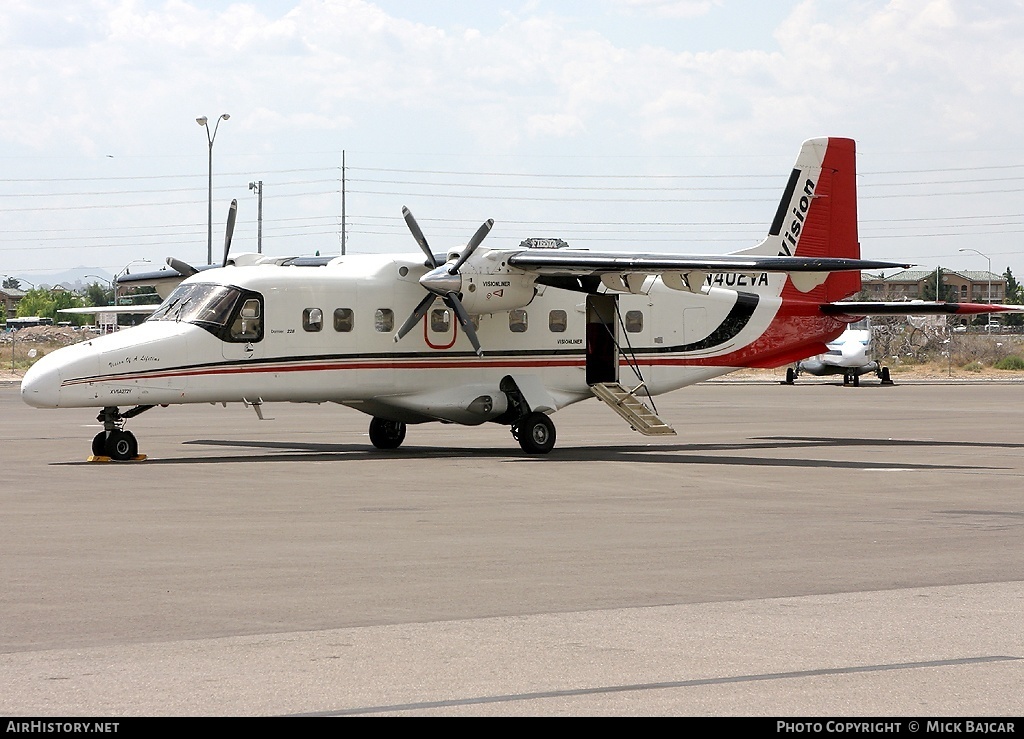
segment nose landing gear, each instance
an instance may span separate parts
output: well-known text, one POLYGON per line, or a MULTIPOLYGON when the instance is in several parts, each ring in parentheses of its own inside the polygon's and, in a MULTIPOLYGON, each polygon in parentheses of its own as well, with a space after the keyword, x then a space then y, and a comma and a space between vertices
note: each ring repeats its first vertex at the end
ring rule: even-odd
POLYGON ((92 455, 90 461, 106 458, 121 461, 144 459, 144 455, 139 455, 137 441, 134 435, 123 428, 125 421, 153 407, 152 405, 138 406, 121 415, 117 407, 105 407, 96 418, 104 425, 104 429, 95 436, 92 442, 92 455))

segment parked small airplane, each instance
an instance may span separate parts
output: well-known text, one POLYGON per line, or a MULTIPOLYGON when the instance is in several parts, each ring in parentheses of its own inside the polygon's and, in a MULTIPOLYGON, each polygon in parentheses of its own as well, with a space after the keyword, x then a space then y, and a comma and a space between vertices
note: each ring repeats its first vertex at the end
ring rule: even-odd
MULTIPOLYGON (((596 395, 643 434, 675 434, 641 400, 746 367, 779 367, 819 353, 859 316, 880 312, 880 304, 837 303, 860 289, 860 272, 910 265, 859 259, 854 141, 825 137, 804 142, 766 238, 757 246, 726 256, 594 252, 570 249, 558 239, 532 239, 513 247, 481 248, 494 222, 485 221, 465 247, 435 255, 409 210, 403 216, 423 254, 351 255, 332 258, 274 258, 248 254, 228 258, 233 217, 229 221, 222 267, 205 270, 168 258, 173 270, 148 277, 167 298, 143 325, 58 350, 40 360, 24 375, 22 399, 40 408, 97 407, 104 428, 92 441, 93 456, 124 460, 136 458, 139 446, 124 422, 154 407, 168 404, 241 402, 253 405, 259 416, 264 402, 335 402, 369 414, 369 440, 380 449, 395 449, 405 440, 407 425, 435 421, 471 425, 492 422, 507 425, 526 453, 548 453, 557 436, 550 415, 563 407, 596 395)), ((935 305, 935 312, 997 312, 997 306, 935 305)))
POLYGON ((859 386, 860 376, 874 372, 883 384, 892 384, 889 368, 881 366, 879 362, 868 358, 871 353, 871 334, 870 319, 865 318, 851 325, 835 340, 826 345, 827 351, 813 358, 797 362, 794 367, 787 368, 785 384, 794 384, 799 375, 805 373, 817 376, 843 375, 844 385, 859 386))

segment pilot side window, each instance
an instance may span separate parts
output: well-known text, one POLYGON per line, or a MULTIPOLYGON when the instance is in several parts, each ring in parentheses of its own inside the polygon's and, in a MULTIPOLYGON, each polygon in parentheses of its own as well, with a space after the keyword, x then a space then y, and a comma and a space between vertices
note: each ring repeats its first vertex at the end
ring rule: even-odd
POLYGON ((232 340, 241 341, 259 341, 262 335, 262 321, 259 298, 248 298, 243 304, 237 316, 231 325, 230 336, 232 340))
POLYGON ((352 309, 344 308, 339 308, 334 310, 333 319, 334 330, 337 332, 352 332, 354 325, 354 313, 352 309))
POLYGON ((549 331, 558 333, 565 332, 567 328, 567 313, 563 310, 552 310, 549 314, 549 331))
POLYGON ((375 331, 387 333, 394 330, 394 310, 381 308, 376 310, 374 319, 375 331))
POLYGON ((522 309, 509 310, 509 328, 511 332, 518 333, 526 332, 528 328, 528 318, 526 310, 522 309))
POLYGON ((323 326, 323 314, 321 309, 317 308, 308 308, 303 311, 302 321, 303 329, 308 332, 318 332, 322 330, 323 326))
POLYGON ((626 331, 632 333, 638 333, 643 330, 644 320, 643 312, 636 310, 626 311, 624 322, 626 331))

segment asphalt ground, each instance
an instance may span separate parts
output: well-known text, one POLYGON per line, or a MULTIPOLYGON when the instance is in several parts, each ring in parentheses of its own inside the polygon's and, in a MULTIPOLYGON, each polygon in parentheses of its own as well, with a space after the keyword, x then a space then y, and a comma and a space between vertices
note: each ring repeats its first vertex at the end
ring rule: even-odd
POLYGON ((156 408, 130 421, 146 462, 86 463, 96 412, 36 410, 22 404, 15 385, 0 390, 0 715, 511 715, 1022 716, 1024 704, 1024 384, 795 385, 714 382, 658 398, 658 409, 680 436, 652 440, 638 435, 596 399, 556 413, 557 449, 544 458, 523 455, 504 427, 415 426, 400 451, 385 453, 370 448, 365 415, 331 405, 265 405, 266 422, 241 405, 156 408))

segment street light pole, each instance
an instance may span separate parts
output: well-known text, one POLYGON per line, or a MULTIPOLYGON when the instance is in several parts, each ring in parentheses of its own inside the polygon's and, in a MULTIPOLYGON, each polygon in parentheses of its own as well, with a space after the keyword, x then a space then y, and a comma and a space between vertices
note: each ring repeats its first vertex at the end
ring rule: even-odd
POLYGON ((217 120, 212 135, 209 129, 207 116, 203 116, 196 119, 197 123, 206 130, 208 141, 208 256, 207 265, 212 264, 212 156, 213 146, 219 125, 222 120, 228 120, 231 116, 225 112, 217 120))
MULTIPOLYGON (((986 302, 991 305, 992 301, 992 283, 991 258, 985 254, 973 248, 960 248, 959 252, 973 252, 985 258, 988 264, 988 276, 987 280, 988 284, 987 291, 987 297, 986 302)), ((986 331, 990 331, 991 317, 991 312, 986 315, 986 331)))

